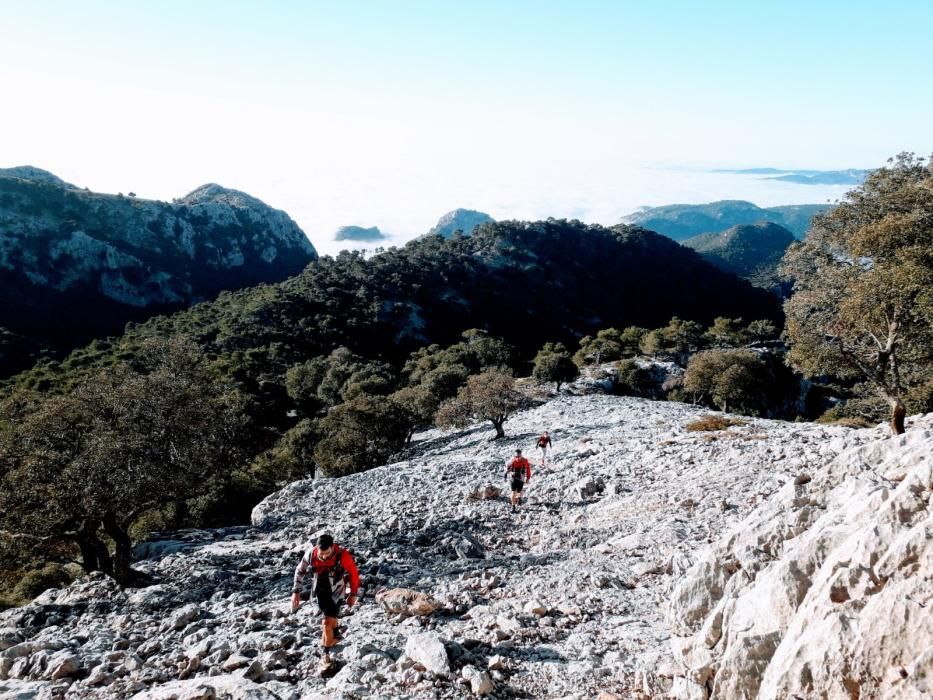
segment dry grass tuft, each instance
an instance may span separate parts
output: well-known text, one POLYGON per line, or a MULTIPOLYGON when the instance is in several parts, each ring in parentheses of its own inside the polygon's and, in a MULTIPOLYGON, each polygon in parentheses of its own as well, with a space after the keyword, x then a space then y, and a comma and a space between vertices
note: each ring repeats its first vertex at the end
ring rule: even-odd
POLYGON ((708 415, 697 419, 689 423, 685 426, 685 430, 689 432, 701 432, 727 430, 729 427, 745 425, 747 422, 742 420, 713 415, 708 415))

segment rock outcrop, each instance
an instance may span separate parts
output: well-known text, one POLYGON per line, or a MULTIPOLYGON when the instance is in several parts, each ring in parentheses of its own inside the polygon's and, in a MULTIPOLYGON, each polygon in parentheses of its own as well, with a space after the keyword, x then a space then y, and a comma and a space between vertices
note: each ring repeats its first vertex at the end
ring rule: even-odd
POLYGON ((683 671, 675 686, 678 698, 917 698, 933 696, 933 506, 933 420, 927 419, 902 436, 847 449, 828 464, 800 462, 797 475, 700 557, 674 589, 670 611, 673 646, 683 671))
MULTIPOLYGON (((285 214, 244 193, 208 183, 172 203, 140 199, 132 195, 107 195, 81 190, 44 171, 26 166, 0 171, 0 326, 27 340, 63 352, 96 338, 121 332, 127 321, 136 321, 216 296, 218 292, 284 279, 301 271, 317 254, 302 230, 285 214)), ((3 354, 0 350, 0 377, 3 372, 3 354)))
MULTIPOLYGON (((105 698, 236 697, 293 699, 519 697, 550 698, 644 698, 703 691, 706 681, 727 681, 719 672, 689 686, 680 660, 692 649, 709 656, 724 650, 738 659, 746 631, 723 623, 713 652, 695 635, 717 635, 711 612, 751 574, 766 571, 759 549, 777 557, 825 516, 838 524, 819 541, 829 543, 852 517, 862 523, 872 512, 886 514, 875 530, 826 581, 802 558, 803 574, 789 565, 771 587, 807 593, 791 584, 812 576, 815 606, 834 596, 853 609, 824 627, 817 644, 762 662, 760 687, 791 698, 770 665, 809 662, 815 680, 823 673, 807 653, 836 654, 851 615, 862 631, 859 639, 878 643, 877 663, 908 674, 898 687, 907 688, 930 669, 923 643, 927 622, 914 617, 913 605, 928 605, 929 555, 917 525, 926 491, 916 481, 928 456, 933 416, 909 421, 907 438, 890 440, 884 427, 867 430, 753 419, 724 431, 696 434, 684 426, 706 412, 694 406, 601 395, 563 396, 509 419, 506 440, 490 441, 492 430, 481 424, 459 434, 434 430, 418 435, 415 447, 398 462, 341 479, 294 482, 256 506, 251 526, 175 533, 140 547, 135 567, 157 579, 149 588, 122 590, 102 574, 88 575, 65 589, 48 591, 24 608, 0 612, 0 692, 20 697, 105 698), (362 572, 365 596, 341 622, 346 629, 336 654, 343 667, 330 679, 316 676, 321 620, 313 603, 290 613, 291 572, 312 537, 325 528, 352 551, 362 572), (517 514, 488 486, 504 483, 504 460, 520 446, 534 456, 534 439, 547 427, 555 443, 547 465, 537 465, 517 514), (697 554, 742 523, 749 536, 767 526, 774 536, 720 560, 697 554), (841 468, 877 484, 862 514, 837 508, 846 492, 841 468), (800 501, 793 518, 766 523, 768 513, 789 497, 800 501), (894 547, 862 571, 875 540, 890 536, 894 547), (675 584, 674 648, 666 614, 675 584), (824 479, 842 487, 821 498, 824 479), (721 587, 706 584, 708 569, 721 587), (897 654, 913 644, 913 657, 897 654)), ((802 639, 794 621, 799 605, 786 604, 771 616, 788 621, 783 639, 802 639)), ((756 654, 784 644, 763 627, 756 654)), ((853 675, 869 698, 871 678, 853 675)), ((854 665, 851 672, 874 672, 875 666, 854 665)))

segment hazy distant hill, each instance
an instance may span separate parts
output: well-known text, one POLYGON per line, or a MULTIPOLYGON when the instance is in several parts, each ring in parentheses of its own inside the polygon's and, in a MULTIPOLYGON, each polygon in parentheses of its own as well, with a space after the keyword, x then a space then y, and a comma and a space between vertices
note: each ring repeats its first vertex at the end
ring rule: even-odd
POLYGON ((171 203, 83 191, 40 169, 26 166, 0 170, 0 329, 0 376, 31 361, 32 355, 42 346, 54 354, 83 344, 95 337, 121 332, 127 320, 140 320, 214 297, 219 291, 279 280, 297 273, 318 255, 301 229, 285 214, 244 193, 210 183, 171 203))
POLYGON ((485 213, 473 210, 459 208, 445 214, 439 219, 437 223, 428 233, 430 235, 438 234, 449 238, 456 230, 460 230, 469 236, 477 226, 484 223, 495 221, 492 217, 485 213))
POLYGON ((695 249, 705 259, 720 269, 737 275, 757 286, 779 294, 784 290, 776 269, 787 248, 795 239, 792 233, 780 225, 766 222, 754 224, 734 226, 722 232, 702 234, 682 241, 682 245, 695 249))
POLYGON ((367 228, 359 226, 349 225, 351 226, 343 226, 337 229, 334 236, 334 241, 352 241, 369 242, 383 240, 388 237, 376 226, 367 228))
POLYGON ((623 222, 641 226, 679 241, 703 233, 722 231, 733 226, 763 222, 776 223, 788 229, 798 238, 803 238, 813 216, 829 209, 830 205, 816 204, 792 205, 764 208, 743 200, 723 200, 699 205, 677 204, 651 208, 645 208, 623 218, 623 222))

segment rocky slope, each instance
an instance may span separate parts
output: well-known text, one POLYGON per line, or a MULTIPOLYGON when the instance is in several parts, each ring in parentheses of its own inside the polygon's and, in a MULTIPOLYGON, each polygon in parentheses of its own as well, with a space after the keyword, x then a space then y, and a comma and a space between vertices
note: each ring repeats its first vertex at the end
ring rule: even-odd
POLYGON ((781 294, 782 284, 778 271, 778 266, 786 250, 795 240, 793 234, 782 226, 767 222, 754 224, 734 226, 722 232, 702 234, 683 240, 681 244, 696 251, 706 260, 720 269, 733 273, 757 286, 781 294))
POLYGON ((678 679, 678 696, 694 698, 712 697, 927 698, 933 696, 933 619, 929 607, 933 600, 933 421, 928 418, 904 436, 849 449, 828 464, 807 463, 777 493, 699 557, 673 592, 670 614, 675 651, 685 675, 678 679))
POLYGON ((57 349, 71 349, 94 337, 119 332, 128 320, 137 320, 213 297, 220 291, 282 279, 296 273, 318 256, 302 230, 285 214, 244 193, 210 183, 171 203, 139 199, 134 196, 108 195, 81 190, 40 169, 25 166, 0 171, 0 326, 27 340, 57 349))
POLYGON ((686 424, 705 412, 692 406, 607 396, 561 396, 507 422, 508 440, 493 442, 485 424, 461 433, 426 432, 403 461, 343 479, 295 482, 256 506, 251 527, 174 533, 139 546, 137 567, 159 579, 155 587, 122 591, 104 577, 89 576, 63 590, 49 591, 25 608, 0 613, 0 693, 19 698, 450 698, 471 696, 561 698, 661 696, 703 697, 709 679, 726 684, 725 659, 764 675, 761 687, 787 698, 783 671, 809 661, 811 678, 822 679, 816 656, 837 670, 843 656, 869 698, 874 683, 907 673, 901 689, 930 669, 930 634, 912 610, 930 603, 928 586, 893 587, 881 608, 860 607, 881 576, 893 585, 899 578, 930 581, 929 472, 933 416, 910 420, 906 438, 888 439, 883 428, 865 430, 753 420, 717 433, 686 432, 686 424), (293 569, 306 543, 326 527, 355 552, 369 592, 400 587, 424 594, 421 599, 382 593, 345 618, 346 634, 338 652, 344 667, 330 679, 308 673, 317 658, 318 619, 312 604, 290 615, 287 602, 293 569), (534 437, 548 427, 555 442, 549 463, 535 474, 520 513, 511 515, 501 494, 503 463, 516 446, 531 451, 534 437), (701 669, 684 665, 720 598, 724 601, 720 640, 701 669), (820 629, 821 646, 801 648, 801 621, 825 609, 840 588, 850 597, 820 629), (748 639, 754 624, 780 629, 789 646, 768 665, 748 639), (740 597, 756 572, 768 572, 771 557, 773 596, 740 597), (806 576, 816 583, 798 590, 802 604, 787 607, 777 584, 806 576), (850 624, 858 624, 877 646, 841 645, 850 624), (800 572, 792 565, 798 539, 824 560, 822 569, 800 551, 800 572), (864 547, 852 540, 844 563, 831 544, 862 531, 864 547), (749 617, 756 600, 781 602, 773 615, 765 606, 756 620, 749 617), (821 546, 810 533, 819 522, 830 529, 821 546), (888 651, 910 644, 913 662, 888 651), (894 544, 882 558, 874 555, 888 540, 894 544))
POLYGON ((789 230, 800 240, 804 237, 813 216, 829 209, 829 205, 816 204, 792 205, 763 208, 744 200, 725 200, 710 203, 693 205, 679 204, 642 209, 621 219, 623 223, 634 224, 652 230, 679 241, 701 234, 723 231, 733 226, 769 222, 781 225, 789 230))

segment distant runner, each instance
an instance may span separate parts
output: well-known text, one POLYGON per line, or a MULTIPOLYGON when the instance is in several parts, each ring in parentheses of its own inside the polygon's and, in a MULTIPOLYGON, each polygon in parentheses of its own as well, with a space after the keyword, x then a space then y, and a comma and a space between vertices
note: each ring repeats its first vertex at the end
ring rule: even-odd
POLYGON ((541 450, 541 460, 540 464, 543 466, 545 464, 546 456, 548 449, 552 444, 548 431, 545 430, 537 441, 537 448, 541 450))
POLYGON ((509 462, 506 469, 506 481, 511 480, 511 508, 513 513, 517 511, 517 506, 520 502, 521 496, 521 492, 526 484, 530 482, 531 474, 531 467, 530 463, 526 458, 522 456, 522 451, 517 449, 515 455, 509 462))
POLYGON ((358 570, 353 558, 347 550, 335 544, 332 535, 324 533, 319 538, 317 544, 304 553, 295 571, 291 603, 293 612, 301 606, 301 587, 309 567, 313 577, 313 586, 312 590, 323 616, 321 641, 323 652, 321 663, 323 668, 329 667, 332 662, 330 652, 337 642, 338 616, 346 594, 347 582, 350 587, 350 593, 346 600, 348 609, 356 604, 360 581, 358 570))

